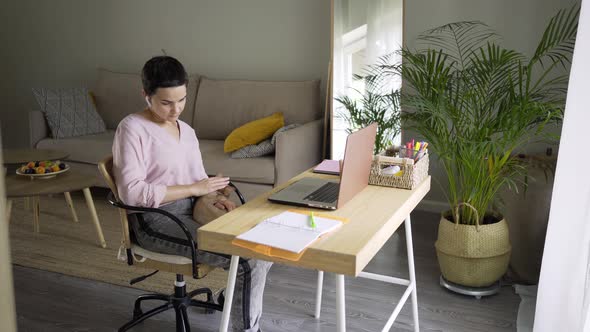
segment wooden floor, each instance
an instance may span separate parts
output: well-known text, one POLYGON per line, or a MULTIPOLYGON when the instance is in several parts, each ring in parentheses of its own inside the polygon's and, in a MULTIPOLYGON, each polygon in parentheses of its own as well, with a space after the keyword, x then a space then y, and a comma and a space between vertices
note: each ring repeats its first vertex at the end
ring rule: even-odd
MULTIPOLYGON (((131 317, 134 298, 142 292, 137 290, 23 267, 15 266, 14 273, 18 327, 19 332, 36 331, 115 331, 131 317)), ((511 286, 503 286, 500 294, 478 300, 446 291, 438 285, 439 272, 433 245, 435 241, 439 215, 418 211, 412 214, 412 224, 418 292, 419 314, 421 331, 516 331, 516 319, 519 299, 511 286)), ((269 274, 264 300, 264 312, 261 326, 264 332, 281 331, 311 332, 336 330, 335 299, 334 275, 326 274, 324 280, 324 297, 322 315, 319 320, 313 318, 316 272, 276 265, 269 274)), ((403 292, 403 287, 364 279, 347 278, 346 284, 347 331, 380 331, 403 292)), ((365 270, 404 278, 408 278, 405 238, 402 227, 386 244, 365 270)), ((217 331, 221 313, 205 314, 198 309, 191 309, 190 318, 193 332, 217 331)), ((158 331, 175 331, 173 312, 150 319, 131 331, 137 332, 158 331)), ((410 305, 408 300, 391 331, 413 331, 410 305)))

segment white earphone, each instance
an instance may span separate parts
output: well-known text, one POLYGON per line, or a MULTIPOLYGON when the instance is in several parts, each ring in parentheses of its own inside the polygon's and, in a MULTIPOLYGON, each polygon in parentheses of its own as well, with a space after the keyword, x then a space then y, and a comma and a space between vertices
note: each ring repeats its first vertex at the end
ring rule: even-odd
POLYGON ((149 107, 151 107, 152 106, 150 100, 149 102, 149 97, 146 96, 145 99, 148 106, 149 107))

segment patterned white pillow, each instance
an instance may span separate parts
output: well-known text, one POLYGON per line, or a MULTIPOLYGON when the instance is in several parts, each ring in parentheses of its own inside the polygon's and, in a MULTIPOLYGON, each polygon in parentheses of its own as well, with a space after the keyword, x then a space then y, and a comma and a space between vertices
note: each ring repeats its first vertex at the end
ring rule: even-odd
POLYGON ((265 140, 257 144, 253 145, 248 145, 231 153, 231 158, 235 159, 259 157, 273 153, 275 151, 276 139, 277 135, 282 132, 287 131, 300 125, 298 124, 290 124, 292 125, 285 126, 277 130, 270 139, 265 140))
POLYGON ((42 89, 33 89, 33 93, 46 118, 52 134, 52 138, 64 138, 92 134, 101 133, 106 130, 105 123, 98 113, 87 88, 73 88, 51 89, 40 88, 42 89))
POLYGON ((235 151, 231 152, 231 158, 237 159, 246 158, 251 158, 263 156, 271 153, 275 151, 275 149, 271 142, 271 139, 267 139, 259 143, 252 145, 248 145, 235 151))

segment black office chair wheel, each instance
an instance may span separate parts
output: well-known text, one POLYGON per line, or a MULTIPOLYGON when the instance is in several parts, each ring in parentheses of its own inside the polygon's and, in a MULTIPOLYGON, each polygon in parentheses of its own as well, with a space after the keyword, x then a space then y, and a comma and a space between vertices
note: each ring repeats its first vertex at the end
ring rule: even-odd
MULTIPOLYGON (((206 310, 205 308, 205 313, 208 314, 214 314, 216 310, 207 308, 206 310)), ((213 301, 206 301, 211 304, 215 304, 215 302, 213 301)))
MULTIPOLYGON (((214 304, 216 304, 213 298, 212 292, 209 289, 209 292, 207 292, 207 303, 214 304)), ((210 308, 206 308, 208 309, 205 309, 205 313, 208 314, 214 314, 216 310, 210 308)))
MULTIPOLYGON (((224 290, 221 290, 217 297, 217 301, 214 300, 212 294, 208 293, 207 294, 207 303, 216 304, 220 305, 222 308, 224 305, 224 301, 225 299, 224 294, 224 290)), ((205 309, 205 313, 209 314, 213 314, 216 310, 212 309, 205 309)))
POLYGON ((219 294, 217 299, 217 303, 223 307, 224 305, 225 300, 224 293, 225 289, 221 290, 219 294))

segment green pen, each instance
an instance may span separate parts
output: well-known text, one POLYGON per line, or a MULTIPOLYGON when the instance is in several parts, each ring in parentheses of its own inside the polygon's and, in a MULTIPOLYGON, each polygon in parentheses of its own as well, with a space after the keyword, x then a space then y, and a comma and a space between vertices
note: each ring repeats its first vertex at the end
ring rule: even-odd
POLYGON ((314 215, 312 210, 310 216, 311 217, 310 220, 311 224, 311 228, 314 229, 316 228, 316 225, 314 215))

